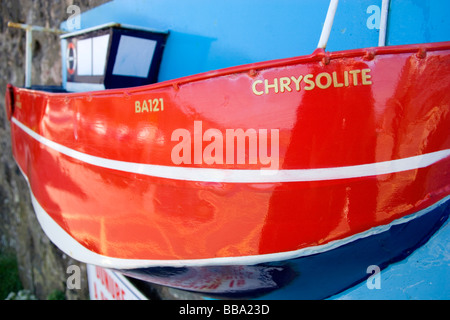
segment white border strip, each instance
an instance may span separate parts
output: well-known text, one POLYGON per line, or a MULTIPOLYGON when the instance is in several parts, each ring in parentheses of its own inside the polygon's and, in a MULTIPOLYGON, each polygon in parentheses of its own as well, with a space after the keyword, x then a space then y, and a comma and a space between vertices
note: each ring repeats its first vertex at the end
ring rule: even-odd
POLYGON ((327 13, 320 37, 317 48, 321 48, 325 49, 330 35, 334 19, 338 4, 338 0, 331 0, 329 4, 328 10, 327 13))
POLYGON ((77 151, 52 141, 38 134, 20 122, 12 116, 12 122, 37 141, 46 146, 65 155, 91 165, 109 169, 161 178, 190 181, 218 182, 233 183, 268 183, 314 181, 344 179, 373 176, 423 168, 431 165, 450 156, 450 149, 443 150, 426 154, 395 160, 359 165, 329 168, 307 169, 272 170, 266 169, 256 170, 234 169, 194 168, 175 166, 166 166, 119 161, 94 156, 77 151))
POLYGON ((86 83, 82 83, 66 81, 66 85, 65 87, 67 91, 72 92, 77 92, 96 91, 105 90, 105 88, 104 84, 86 83))
POLYGON ((378 46, 385 46, 386 42, 387 29, 387 25, 389 9, 389 0, 382 0, 381 16, 380 21, 379 37, 378 46))

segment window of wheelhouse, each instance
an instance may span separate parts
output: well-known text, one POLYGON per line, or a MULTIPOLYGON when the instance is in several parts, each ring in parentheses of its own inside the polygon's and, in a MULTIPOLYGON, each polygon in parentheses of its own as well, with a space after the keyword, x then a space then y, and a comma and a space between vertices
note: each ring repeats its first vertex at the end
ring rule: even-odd
POLYGON ((78 66, 77 71, 77 75, 82 76, 104 76, 106 64, 107 53, 110 34, 94 37, 81 40, 78 41, 78 49, 77 62, 78 66))
POLYGON ((168 33, 164 32, 127 27, 117 24, 110 24, 105 26, 78 32, 61 36, 62 40, 65 81, 65 87, 67 91, 88 91, 138 86, 157 82, 160 64, 168 33))

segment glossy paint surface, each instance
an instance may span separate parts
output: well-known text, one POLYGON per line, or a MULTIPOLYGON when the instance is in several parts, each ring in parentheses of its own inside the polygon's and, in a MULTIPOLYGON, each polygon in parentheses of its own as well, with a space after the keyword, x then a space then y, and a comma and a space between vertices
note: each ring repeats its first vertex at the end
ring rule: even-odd
POLYGON ((227 69, 139 88, 72 94, 54 94, 14 88, 14 109, 12 125, 13 151, 18 164, 28 179, 33 195, 46 213, 75 240, 89 250, 104 256, 125 259, 172 260, 228 258, 285 252, 330 243, 390 222, 430 206, 449 195, 450 97, 448 90, 450 67, 449 42, 330 53, 316 51, 313 55, 227 69), (261 156, 252 164, 250 142, 244 150, 234 143, 231 150, 225 142, 227 130, 255 130, 260 143, 263 132, 278 132, 278 139, 267 138, 267 146, 278 146, 277 167, 270 169, 261 156), (391 173, 379 174, 373 171, 355 175, 351 171, 367 164, 387 162, 443 153, 445 155, 430 164, 411 169, 394 168, 391 173), (281 177, 291 170, 307 170, 339 168, 347 174, 347 178, 326 177, 286 180, 281 177), (227 175, 240 174, 237 170, 250 170, 254 181, 228 182, 227 175), (211 150, 213 145, 206 132, 217 138, 222 137, 222 164, 211 150), (189 135, 190 156, 173 150, 180 146, 179 132, 189 135), (142 173, 143 165, 151 165, 152 172, 184 172, 179 177, 142 173), (136 169, 129 171, 108 167, 110 160, 136 169), (160 108, 142 112, 150 100, 160 108), (199 169, 215 169, 208 180, 199 169), (226 153, 235 152, 232 161, 226 161, 226 153), (245 154, 243 163, 239 163, 238 155, 245 154), (182 154, 185 163, 177 163, 182 154))
MULTIPOLYGON (((367 271, 369 266, 377 266, 383 274, 388 266, 409 256, 418 247, 426 243, 430 236, 448 220, 450 202, 448 199, 436 206, 426 209, 427 213, 407 222, 394 225, 384 231, 349 243, 333 250, 318 254, 303 257, 253 265, 242 265, 166 268, 157 267, 127 270, 120 270, 127 275, 147 281, 185 290, 193 291, 216 298, 298 299, 322 299, 331 297, 358 283, 360 295, 364 296, 364 292, 371 291, 375 295, 382 295, 382 300, 387 298, 383 293, 388 285, 391 288, 403 288, 405 292, 414 292, 404 284, 397 287, 393 284, 399 279, 389 279, 384 276, 381 285, 381 290, 368 289, 366 280, 372 273, 367 271)), ((433 284, 442 290, 437 297, 448 297, 445 278, 433 284)), ((440 265, 440 269, 445 270, 446 261, 445 252, 436 251, 434 255, 441 253, 440 260, 432 262, 440 265)), ((344 291, 339 297, 360 298, 344 291)), ((425 267, 427 263, 425 257, 421 265, 425 267)))

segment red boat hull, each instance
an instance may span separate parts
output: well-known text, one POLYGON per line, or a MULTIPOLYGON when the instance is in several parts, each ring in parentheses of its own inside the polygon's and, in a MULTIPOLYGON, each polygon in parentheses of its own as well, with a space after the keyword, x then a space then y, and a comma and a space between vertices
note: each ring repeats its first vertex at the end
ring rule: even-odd
POLYGON ((448 131, 450 124, 450 42, 325 53, 319 50, 310 56, 267 62, 222 70, 142 87, 83 93, 50 93, 11 87, 7 105, 10 116, 14 158, 28 180, 36 209, 46 232, 68 253, 85 262, 119 268, 171 265, 202 265, 228 263, 249 264, 272 260, 272 254, 288 253, 335 244, 405 217, 438 203, 450 195, 450 141, 448 131))

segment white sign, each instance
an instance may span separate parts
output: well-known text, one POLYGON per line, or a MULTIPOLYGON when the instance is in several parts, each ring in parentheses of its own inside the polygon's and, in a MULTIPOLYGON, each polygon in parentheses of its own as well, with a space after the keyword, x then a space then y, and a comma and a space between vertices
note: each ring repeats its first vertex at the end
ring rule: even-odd
POLYGON ((122 275, 116 272, 93 265, 87 265, 87 270, 89 287, 90 297, 91 300, 148 300, 133 284, 122 275))

